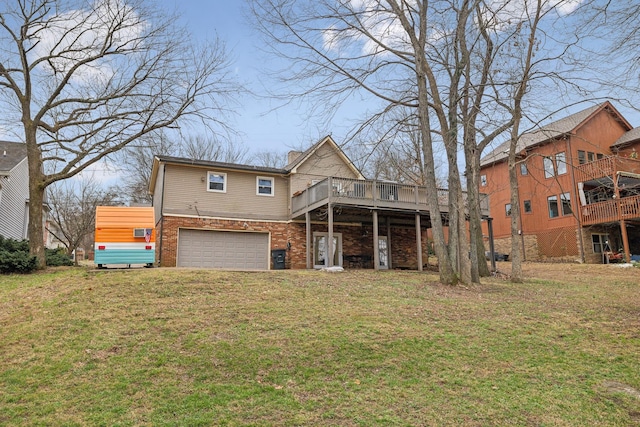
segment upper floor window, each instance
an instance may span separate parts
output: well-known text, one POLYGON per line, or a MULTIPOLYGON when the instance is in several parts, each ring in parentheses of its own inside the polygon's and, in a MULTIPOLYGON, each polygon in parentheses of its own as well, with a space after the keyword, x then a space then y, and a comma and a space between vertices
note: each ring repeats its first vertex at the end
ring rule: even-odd
POLYGON ((527 213, 532 213, 532 208, 531 201, 529 200, 525 200, 523 204, 524 206, 524 212, 527 213))
POLYGON ((268 196, 274 196, 274 177, 257 177, 256 183, 257 187, 257 195, 268 196))
POLYGON ((208 172, 207 187, 207 191, 217 192, 221 192, 226 193, 226 181, 227 175, 226 173, 212 172, 208 172))
POLYGON ((591 152, 587 152, 587 156, 588 162, 592 162, 593 161, 596 159, 595 154, 596 153, 591 152))
POLYGON ((481 185, 482 186, 487 186, 487 179, 486 175, 481 175, 480 179, 481 185))
POLYGON ((552 157, 545 156, 543 159, 543 164, 544 168, 545 178, 549 178, 554 176, 554 168, 553 161, 552 157))
POLYGON ((565 152, 560 152, 555 155, 556 166, 557 174, 560 175, 567 173, 566 154, 565 152))
POLYGON ((505 210, 506 216, 511 216, 511 212, 512 210, 510 202, 509 204, 505 204, 505 210))
POLYGON ((522 162, 524 163, 520 163, 520 171, 521 175, 528 175, 528 169, 526 163, 522 162))
POLYGON ((578 150, 578 163, 581 164, 585 164, 586 162, 586 152, 582 150, 578 150))

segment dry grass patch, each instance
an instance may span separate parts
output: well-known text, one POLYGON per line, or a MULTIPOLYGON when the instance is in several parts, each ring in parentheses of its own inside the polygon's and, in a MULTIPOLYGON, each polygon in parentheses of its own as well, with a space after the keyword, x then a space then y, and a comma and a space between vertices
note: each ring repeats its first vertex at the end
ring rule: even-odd
POLYGON ((495 279, 471 288, 440 286, 435 275, 426 273, 350 271, 340 274, 305 271, 246 273, 175 269, 131 270, 89 272, 82 269, 57 269, 31 276, 5 276, 0 291, 0 424, 19 425, 412 425, 637 425, 640 401, 623 390, 640 390, 639 355, 640 334, 639 269, 618 272, 609 266, 527 265, 525 270, 531 278, 518 286, 495 279))

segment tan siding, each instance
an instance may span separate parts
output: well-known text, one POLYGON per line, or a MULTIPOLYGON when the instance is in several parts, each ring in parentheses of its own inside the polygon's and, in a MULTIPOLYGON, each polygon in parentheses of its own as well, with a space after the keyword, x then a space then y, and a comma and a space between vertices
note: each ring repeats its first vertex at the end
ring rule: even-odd
POLYGON ((326 143, 313 153, 308 159, 298 166, 296 173, 291 175, 291 189, 292 193, 306 189, 310 185, 313 180, 320 180, 330 176, 346 178, 359 178, 337 152, 333 150, 330 144, 326 143))
POLYGON ((167 165, 165 173, 164 214, 174 214, 236 218, 256 218, 268 220, 284 220, 288 218, 288 207, 289 195, 287 177, 256 172, 256 173, 173 165, 167 165), (207 191, 207 175, 208 171, 226 173, 226 193, 207 191), (257 176, 274 177, 275 193, 273 197, 257 195, 256 180, 257 176))

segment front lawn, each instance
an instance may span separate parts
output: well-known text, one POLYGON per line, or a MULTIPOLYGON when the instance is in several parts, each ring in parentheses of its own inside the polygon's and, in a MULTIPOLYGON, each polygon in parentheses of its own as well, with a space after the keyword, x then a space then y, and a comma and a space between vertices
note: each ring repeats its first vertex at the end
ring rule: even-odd
POLYGON ((517 285, 491 278, 478 287, 447 287, 436 283, 438 277, 429 273, 352 271, 336 274, 302 271, 282 271, 251 273, 174 269, 92 271, 81 268, 62 268, 25 276, 0 276, 0 425, 193 425, 459 426, 630 426, 640 424, 640 269, 622 269, 612 266, 529 264, 528 274, 537 276, 517 285))

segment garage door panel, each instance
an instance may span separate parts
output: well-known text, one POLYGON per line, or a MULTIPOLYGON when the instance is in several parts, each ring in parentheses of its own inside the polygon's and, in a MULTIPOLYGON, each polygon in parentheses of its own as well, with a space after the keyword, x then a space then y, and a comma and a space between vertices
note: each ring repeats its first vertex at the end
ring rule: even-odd
POLYGON ((253 233, 179 229, 177 266, 213 268, 250 269, 268 269, 269 256, 268 233, 253 233))

